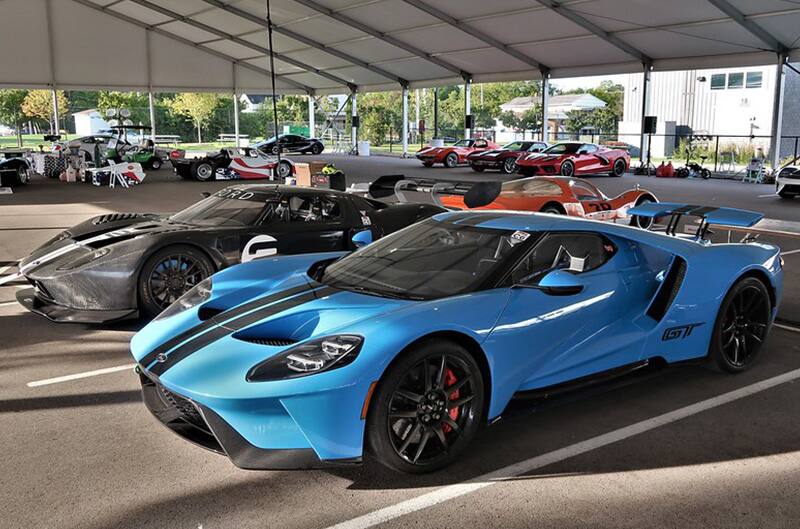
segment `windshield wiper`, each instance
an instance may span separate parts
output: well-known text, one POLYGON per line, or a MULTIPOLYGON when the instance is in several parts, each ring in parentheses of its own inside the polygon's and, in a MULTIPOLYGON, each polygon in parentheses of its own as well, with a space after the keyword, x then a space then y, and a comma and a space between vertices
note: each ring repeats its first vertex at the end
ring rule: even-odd
POLYGON ((423 297, 380 290, 373 290, 363 286, 335 283, 329 285, 331 286, 345 290, 371 295, 388 298, 420 301, 425 299, 423 297))

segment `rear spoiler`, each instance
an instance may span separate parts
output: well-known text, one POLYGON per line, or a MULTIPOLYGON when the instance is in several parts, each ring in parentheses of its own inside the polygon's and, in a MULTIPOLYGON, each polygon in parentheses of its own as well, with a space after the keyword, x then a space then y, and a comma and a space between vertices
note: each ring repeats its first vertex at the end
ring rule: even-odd
POLYGON ((657 218, 670 216, 665 232, 669 235, 674 235, 679 221, 684 216, 696 217, 701 219, 696 235, 699 239, 705 237, 709 225, 714 225, 744 228, 753 226, 763 218, 763 213, 746 210, 724 207, 702 206, 678 203, 660 203, 645 203, 628 210, 628 215, 657 218))
POLYGON ((502 182, 480 182, 476 183, 433 180, 429 179, 407 178, 403 175, 385 175, 368 184, 352 184, 348 191, 378 199, 394 196, 401 202, 412 202, 406 192, 429 193, 437 205, 442 206, 439 196, 444 195, 464 196, 465 205, 470 208, 480 207, 489 204, 500 194, 502 182))

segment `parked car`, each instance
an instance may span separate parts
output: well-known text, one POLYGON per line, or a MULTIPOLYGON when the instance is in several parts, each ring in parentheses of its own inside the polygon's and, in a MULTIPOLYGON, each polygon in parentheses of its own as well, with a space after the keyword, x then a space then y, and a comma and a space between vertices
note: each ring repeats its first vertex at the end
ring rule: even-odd
POLYGON ((640 188, 628 190, 614 197, 609 198, 594 184, 584 179, 561 177, 531 177, 502 183, 482 183, 471 187, 472 194, 481 196, 483 203, 479 204, 470 201, 470 191, 449 194, 447 188, 439 191, 438 203, 449 209, 478 209, 528 211, 567 215, 605 221, 624 221, 646 230, 652 225, 652 217, 631 217, 628 212, 632 208, 644 204, 658 201, 654 193, 640 188), (493 189, 494 193, 480 192, 480 188, 493 189))
POLYGON ((289 134, 285 135, 280 135, 277 140, 273 137, 267 140, 257 143, 254 147, 264 153, 271 155, 276 155, 280 152, 287 152, 319 155, 324 149, 324 145, 321 140, 314 138, 307 138, 303 136, 294 134, 289 134))
POLYGON ((521 156, 530 153, 540 152, 549 147, 547 143, 540 141, 516 141, 505 145, 498 149, 490 149, 471 153, 467 156, 467 160, 473 170, 480 173, 486 169, 495 169, 504 174, 512 174, 516 172, 517 168, 516 160, 521 156))
POLYGON ((211 153, 201 152, 192 153, 177 149, 170 152, 169 157, 172 166, 176 174, 184 179, 192 179, 204 182, 219 179, 240 179, 244 180, 265 179, 275 179, 282 182, 294 172, 294 166, 291 160, 282 157, 280 164, 275 157, 254 148, 237 149, 233 148, 224 148, 219 151, 211 153))
POLYGON ((28 184, 31 178, 33 171, 30 162, 25 156, 25 149, 2 149, 0 152, 0 187, 5 187, 20 186, 28 184))
POLYGON ((399 472, 420 473, 437 470, 460 458, 481 428, 499 419, 513 398, 543 398, 555 392, 651 367, 696 359, 730 374, 745 371, 755 363, 778 310, 783 276, 779 247, 765 244, 708 244, 703 226, 719 222, 751 226, 761 214, 724 208, 701 208, 684 204, 646 204, 637 214, 661 216, 697 212, 702 224, 698 234, 669 234, 574 218, 507 212, 450 212, 425 220, 343 257, 340 252, 262 260, 226 269, 199 285, 131 339, 131 347, 141 382, 145 404, 161 424, 194 443, 228 457, 235 465, 248 469, 308 468, 359 463, 367 456, 399 472))
POLYGON ((346 193, 322 189, 266 184, 230 186, 171 216, 135 213, 114 213, 98 216, 62 232, 19 263, 19 275, 29 281, 34 288, 18 291, 17 300, 28 309, 57 322, 105 322, 136 316, 153 317, 216 271, 240 262, 266 256, 315 252, 353 250, 351 238, 354 233, 367 230, 376 238, 444 210, 432 204, 387 204, 346 193))
POLYGON ((449 169, 460 164, 464 164, 468 163, 467 156, 472 153, 489 149, 495 149, 499 146, 491 141, 481 138, 476 139, 462 139, 454 144, 441 147, 437 147, 427 146, 419 150, 416 154, 417 159, 419 159, 425 167, 430 167, 439 162, 449 169))
POLYGON ((571 176, 598 174, 609 174, 613 176, 622 176, 630 165, 630 156, 626 150, 618 149, 610 149, 590 143, 569 142, 555 144, 539 153, 534 153, 522 156, 517 160, 518 172, 524 176, 554 175, 571 176))
MULTIPOLYGON (((56 151, 66 150, 67 144, 75 144, 77 141, 80 145, 80 151, 84 153, 86 162, 98 163, 97 155, 99 154, 101 158, 105 156, 108 148, 108 145, 112 138, 112 134, 108 134, 97 134, 88 136, 84 136, 67 142, 58 142, 53 145, 53 149, 56 151)), ((131 143, 124 139, 118 137, 117 141, 119 145, 124 146, 121 150, 125 150, 133 146, 131 143)))
POLYGON ((800 194, 800 167, 796 166, 787 166, 780 170, 776 179, 776 192, 781 198, 790 199, 800 194))

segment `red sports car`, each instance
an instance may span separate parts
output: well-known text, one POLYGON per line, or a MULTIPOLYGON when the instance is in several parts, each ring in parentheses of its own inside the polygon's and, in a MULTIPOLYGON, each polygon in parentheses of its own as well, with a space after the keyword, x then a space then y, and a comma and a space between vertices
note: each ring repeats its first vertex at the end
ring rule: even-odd
POLYGON ((532 177, 501 183, 484 183, 478 184, 465 193, 457 190, 451 195, 445 188, 439 192, 438 202, 445 207, 456 209, 476 209, 528 211, 570 215, 605 221, 630 220, 630 224, 647 229, 652 223, 653 219, 649 217, 631 217, 626 213, 632 207, 648 202, 659 202, 654 194, 644 189, 632 189, 612 198, 607 197, 603 192, 591 183, 583 179, 562 177, 532 177))
POLYGON ((459 164, 463 164, 467 163, 467 156, 472 153, 489 149, 495 149, 499 146, 493 142, 482 138, 477 139, 463 139, 450 146, 437 147, 427 146, 417 152, 416 157, 423 162, 424 167, 430 167, 437 163, 442 163, 445 167, 452 168, 459 164))
POLYGON ((554 144, 540 153, 534 153, 523 156, 517 160, 518 172, 524 176, 535 176, 558 175, 570 177, 578 175, 601 174, 605 173, 615 176, 622 176, 630 165, 630 157, 627 151, 622 149, 611 149, 590 143, 570 142, 554 144))
POLYGON ((471 167, 474 171, 481 172, 486 169, 499 169, 502 174, 511 174, 516 172, 517 167, 516 162, 521 156, 542 151, 548 147, 547 143, 540 141, 516 141, 506 145, 499 149, 491 149, 475 152, 467 156, 467 160, 471 167))

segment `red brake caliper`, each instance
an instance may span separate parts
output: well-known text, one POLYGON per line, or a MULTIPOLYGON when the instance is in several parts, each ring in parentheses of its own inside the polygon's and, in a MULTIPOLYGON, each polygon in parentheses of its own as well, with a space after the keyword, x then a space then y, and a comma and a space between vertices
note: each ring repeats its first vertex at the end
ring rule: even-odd
MULTIPOLYGON (((447 368, 445 376, 445 387, 449 387, 457 382, 457 378, 454 372, 449 368, 447 368)), ((448 412, 452 420, 456 421, 459 415, 459 408, 454 408, 448 412)), ((449 395, 449 400, 455 400, 459 398, 460 390, 456 390, 449 395)), ((443 432, 446 434, 452 430, 451 426, 444 424, 442 427, 443 432)))

